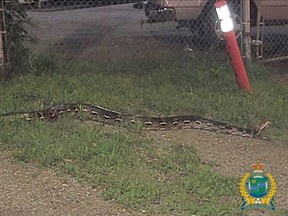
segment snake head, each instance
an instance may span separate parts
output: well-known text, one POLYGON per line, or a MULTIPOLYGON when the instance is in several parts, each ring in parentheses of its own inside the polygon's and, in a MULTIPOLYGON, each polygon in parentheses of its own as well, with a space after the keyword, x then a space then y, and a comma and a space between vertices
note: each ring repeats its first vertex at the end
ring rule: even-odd
POLYGON ((253 133, 257 136, 259 136, 263 130, 264 130, 270 126, 271 124, 271 122, 267 121, 266 122, 261 124, 257 126, 255 130, 254 129, 255 133, 253 133))

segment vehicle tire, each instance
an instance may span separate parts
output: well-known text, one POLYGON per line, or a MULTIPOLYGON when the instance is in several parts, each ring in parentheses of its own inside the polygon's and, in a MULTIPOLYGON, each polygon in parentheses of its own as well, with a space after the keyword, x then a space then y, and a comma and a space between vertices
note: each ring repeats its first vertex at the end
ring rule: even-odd
POLYGON ((209 1, 205 6, 202 11, 200 15, 197 19, 195 25, 196 29, 195 34, 195 44, 197 47, 208 48, 212 46, 215 43, 219 42, 220 39, 217 36, 214 30, 215 28, 215 23, 217 19, 217 15, 215 10, 214 7, 214 3, 213 1, 209 1))

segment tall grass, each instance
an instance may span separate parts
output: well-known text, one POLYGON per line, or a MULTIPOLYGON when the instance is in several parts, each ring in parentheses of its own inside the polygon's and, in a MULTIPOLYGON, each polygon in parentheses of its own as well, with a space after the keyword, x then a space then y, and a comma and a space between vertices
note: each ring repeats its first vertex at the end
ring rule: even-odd
MULTIPOLYGON (((30 72, 0 83, 0 112, 21 111, 39 109, 56 103, 79 102, 98 104, 121 112, 150 115, 193 114, 246 127, 252 126, 267 120, 272 122, 270 136, 287 140, 288 123, 287 118, 288 109, 287 88, 279 85, 274 81, 272 71, 268 68, 254 64, 248 70, 254 93, 250 95, 240 91, 236 86, 232 71, 228 62, 217 63, 207 58, 194 57, 187 59, 177 59, 171 64, 165 64, 165 60, 155 61, 139 60, 93 64, 82 62, 64 63, 55 55, 49 56, 39 56, 30 60, 30 72)), ((142 210, 155 215, 240 215, 239 208, 238 179, 223 177, 202 164, 193 147, 177 143, 170 145, 155 142, 147 138, 141 130, 136 133, 116 128, 110 129, 102 125, 90 124, 64 116, 54 123, 37 121, 27 122, 19 120, 0 119, 0 139, 1 147, 15 149, 17 159, 25 161, 36 161, 39 165, 56 167, 59 171, 73 176, 80 181, 84 180, 93 186, 103 188, 103 197, 121 203, 138 211, 142 210)))
POLYGON ((288 128, 288 107, 287 88, 279 85, 273 80, 273 70, 254 63, 248 70, 254 93, 250 95, 238 90, 229 62, 219 63, 195 58, 189 59, 178 59, 172 64, 160 64, 156 61, 147 62, 142 60, 125 62, 112 62, 108 64, 95 64, 79 62, 68 64, 61 62, 55 55, 35 58, 31 64, 31 73, 18 77, 8 82, 1 82, 0 97, 0 112, 43 108, 52 104, 68 102, 84 102, 98 104, 121 112, 150 115, 193 114, 246 127, 254 127, 265 121, 272 121, 270 132, 272 137, 287 139, 286 133, 288 128))

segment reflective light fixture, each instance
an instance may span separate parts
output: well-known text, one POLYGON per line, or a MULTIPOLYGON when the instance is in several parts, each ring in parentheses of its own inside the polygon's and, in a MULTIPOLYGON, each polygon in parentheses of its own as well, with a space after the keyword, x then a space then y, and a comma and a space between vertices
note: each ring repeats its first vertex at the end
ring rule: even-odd
POLYGON ((220 21, 220 27, 222 32, 229 32, 233 30, 234 30, 233 20, 232 20, 230 12, 226 1, 219 1, 215 3, 216 10, 218 18, 220 21))

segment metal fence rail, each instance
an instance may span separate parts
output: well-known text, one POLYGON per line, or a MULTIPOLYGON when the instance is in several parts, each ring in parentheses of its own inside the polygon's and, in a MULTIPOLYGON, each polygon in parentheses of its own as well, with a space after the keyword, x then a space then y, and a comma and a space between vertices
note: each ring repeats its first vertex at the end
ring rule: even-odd
MULTIPOLYGON (((39 38, 38 44, 32 48, 37 51, 52 50, 69 60, 78 59, 97 61, 125 59, 130 58, 163 58, 176 53, 180 56, 201 53, 213 55, 225 52, 224 43, 221 39, 220 27, 216 20, 216 14, 213 6, 215 1, 211 1, 181 0, 162 1, 152 0, 145 1, 125 0, 50 0, 34 1, 29 4, 25 4, 29 15, 38 26, 37 28, 29 28, 30 32, 39 38)), ((280 7, 287 7, 287 13, 279 17, 279 10, 273 5, 262 4, 256 8, 253 0, 240 1, 236 0, 228 0, 234 19, 240 47, 246 57, 252 53, 252 57, 261 60, 278 60, 285 59, 288 55, 288 26, 285 22, 288 17, 288 4, 286 0, 269 1, 278 3, 280 7), (267 12, 267 8, 278 18, 268 23, 266 17, 262 15, 261 11, 267 12)))
POLYGON ((258 12, 259 12, 257 34, 256 41, 258 41, 257 46, 259 46, 256 56, 259 60, 264 61, 273 61, 288 60, 288 12, 287 1, 277 1, 280 7, 284 7, 280 12, 277 8, 273 10, 272 6, 261 5, 258 12), (268 10, 271 17, 272 16, 276 19, 270 19, 265 16, 268 10))

